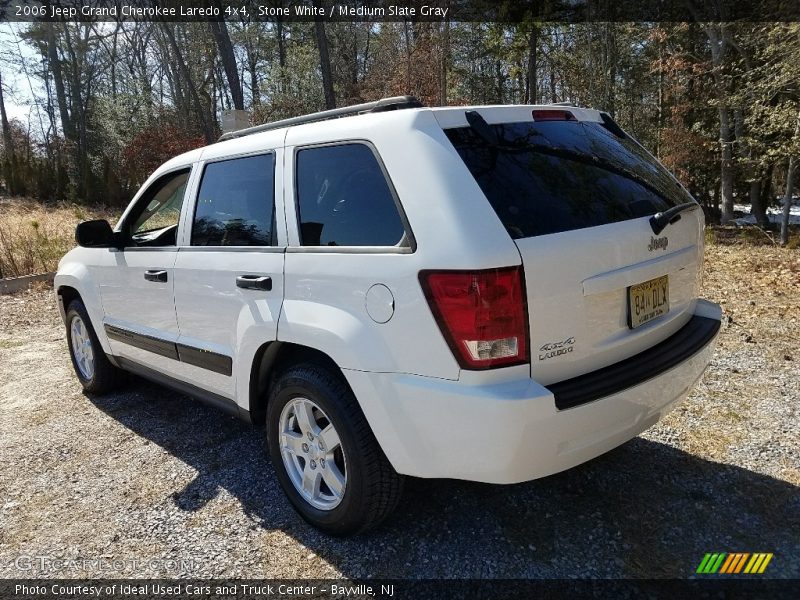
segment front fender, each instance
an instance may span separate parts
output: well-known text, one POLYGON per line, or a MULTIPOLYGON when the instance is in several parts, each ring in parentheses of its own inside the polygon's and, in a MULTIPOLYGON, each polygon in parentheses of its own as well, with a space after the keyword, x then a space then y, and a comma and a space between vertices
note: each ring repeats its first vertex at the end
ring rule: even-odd
MULTIPOLYGON (((97 283, 93 279, 91 270, 87 267, 84 254, 90 249, 76 248, 65 255, 60 262, 54 281, 54 288, 58 295, 61 288, 68 287, 76 290, 88 312, 92 326, 103 349, 106 354, 111 354, 111 349, 103 325, 103 310, 97 283)), ((62 320, 65 320, 65 314, 67 306, 59 309, 62 313, 62 320)))

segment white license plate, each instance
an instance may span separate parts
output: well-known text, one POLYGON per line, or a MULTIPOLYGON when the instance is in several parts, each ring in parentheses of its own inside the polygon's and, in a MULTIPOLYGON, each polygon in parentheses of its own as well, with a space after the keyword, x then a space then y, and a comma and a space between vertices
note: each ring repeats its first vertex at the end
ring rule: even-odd
POLYGON ((660 277, 628 287, 628 300, 629 328, 634 329, 655 319, 669 312, 669 286, 668 275, 660 277))

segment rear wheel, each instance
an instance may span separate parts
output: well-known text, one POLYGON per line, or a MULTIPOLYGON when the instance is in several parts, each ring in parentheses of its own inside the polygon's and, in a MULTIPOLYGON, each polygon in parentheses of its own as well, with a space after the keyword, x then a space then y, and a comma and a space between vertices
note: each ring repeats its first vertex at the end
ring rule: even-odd
POLYGON ((271 391, 267 411, 267 440, 270 455, 282 487, 297 511, 311 524, 331 534, 346 535, 366 530, 380 523, 395 507, 401 495, 402 479, 392 468, 375 439, 350 389, 340 376, 322 365, 304 364, 290 368, 278 377, 271 391))
POLYGON ((100 394, 107 393, 118 387, 123 380, 125 373, 111 364, 98 340, 85 307, 81 300, 73 300, 67 309, 66 318, 67 341, 74 370, 83 388, 87 393, 100 394))

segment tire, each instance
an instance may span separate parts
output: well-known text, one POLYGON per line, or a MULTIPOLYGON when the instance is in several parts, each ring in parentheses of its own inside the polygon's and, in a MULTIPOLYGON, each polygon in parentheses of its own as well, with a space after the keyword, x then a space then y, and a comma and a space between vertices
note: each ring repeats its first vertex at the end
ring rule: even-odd
POLYGON ((395 509, 402 492, 403 478, 394 471, 375 438, 350 388, 339 374, 322 365, 300 364, 281 373, 273 383, 268 401, 266 425, 268 450, 282 488, 297 511, 307 522, 329 534, 341 536, 363 532, 379 524, 395 509), (307 486, 310 491, 302 492, 303 483, 313 479, 314 483, 307 486), (302 414, 307 415, 307 422, 303 422, 302 414), (307 436, 311 429, 313 439, 307 436), (310 499, 317 492, 318 498, 310 499))
POLYGON ((111 364, 102 347, 93 328, 87 311, 81 300, 76 299, 69 304, 66 314, 66 331, 68 346, 73 367, 77 377, 86 393, 93 394, 103 394, 108 393, 119 387, 124 382, 124 372, 111 364), (88 356, 90 361, 85 360, 88 356))

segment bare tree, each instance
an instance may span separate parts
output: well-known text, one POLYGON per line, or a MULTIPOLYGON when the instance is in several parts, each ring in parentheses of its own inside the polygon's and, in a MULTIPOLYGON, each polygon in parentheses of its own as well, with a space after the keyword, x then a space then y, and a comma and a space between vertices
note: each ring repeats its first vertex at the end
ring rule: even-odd
POLYGON ((169 23, 161 22, 162 29, 173 51, 174 55, 172 59, 176 64, 181 75, 185 80, 186 86, 195 104, 198 117, 199 117, 206 142, 211 144, 215 139, 214 126, 210 121, 203 103, 186 62, 175 37, 174 31, 169 23))
POLYGON ((336 108, 336 101, 334 91, 327 37, 325 30, 325 23, 318 17, 315 21, 315 30, 316 40, 319 52, 326 108, 331 109, 336 108))
POLYGON ((537 66, 537 53, 539 26, 537 23, 533 23, 530 32, 528 48, 527 75, 525 95, 525 102, 532 104, 536 104, 538 100, 537 87, 538 89, 537 66))
POLYGON ((10 193, 15 194, 19 193, 16 183, 16 164, 14 148, 11 132, 6 110, 2 84, 2 73, 0 73, 0 121, 2 124, 2 134, 4 145, 3 173, 10 193))
POLYGON ((214 37, 219 50, 220 58, 225 73, 235 110, 244 110, 244 101, 243 90, 236 64, 235 56, 225 21, 209 21, 209 27, 214 37))
POLYGON ((439 105, 446 106, 448 102, 448 92, 447 88, 448 82, 448 73, 450 61, 450 24, 449 20, 445 20, 442 24, 442 30, 440 34, 440 46, 439 85, 439 105))
MULTIPOLYGON (((786 245, 789 240, 789 224, 795 177, 796 173, 796 158, 793 153, 788 161, 785 192, 783 200, 783 205, 780 240, 782 245, 786 245)), ((795 139, 800 133, 800 111, 797 116, 797 123, 794 133, 795 139)))
POLYGON ((52 75, 56 91, 56 97, 62 128, 65 138, 70 139, 74 139, 74 129, 72 125, 72 120, 67 102, 66 94, 60 59, 58 55, 54 23, 46 23, 47 56, 49 64, 49 68, 52 75))
POLYGON ((709 24, 703 28, 709 40, 712 62, 712 72, 714 81, 719 121, 719 142, 721 146, 720 180, 721 208, 721 223, 725 224, 734 218, 733 211, 733 188, 734 180, 733 147, 734 140, 725 82, 722 71, 728 44, 727 39, 728 34, 724 24, 709 24))

